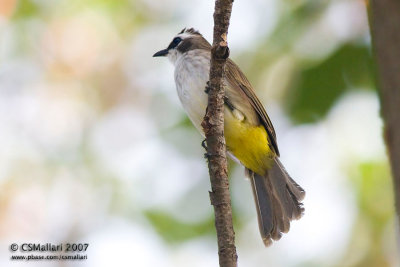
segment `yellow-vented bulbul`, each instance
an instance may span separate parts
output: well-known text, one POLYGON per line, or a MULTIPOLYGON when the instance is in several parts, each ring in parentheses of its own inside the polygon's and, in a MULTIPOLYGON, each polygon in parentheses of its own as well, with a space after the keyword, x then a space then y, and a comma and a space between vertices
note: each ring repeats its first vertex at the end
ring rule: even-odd
MULTIPOLYGON (((250 179, 256 205, 260 232, 264 243, 267 247, 274 240, 280 240, 282 233, 288 233, 290 226, 290 221, 301 217, 304 211, 301 201, 305 197, 305 192, 289 175, 279 160, 279 153, 274 128, 263 106, 253 90, 251 84, 240 69, 232 60, 228 59, 226 63, 223 82, 225 90, 225 116, 224 133, 228 152, 230 156, 244 165, 246 176, 250 179)), ((175 36, 167 48, 155 53, 153 57, 167 56, 175 66, 175 82, 179 98, 187 114, 194 125, 203 135, 201 124, 207 107, 208 99, 205 89, 209 76, 211 52, 211 44, 197 31, 192 28, 184 29, 175 36)))

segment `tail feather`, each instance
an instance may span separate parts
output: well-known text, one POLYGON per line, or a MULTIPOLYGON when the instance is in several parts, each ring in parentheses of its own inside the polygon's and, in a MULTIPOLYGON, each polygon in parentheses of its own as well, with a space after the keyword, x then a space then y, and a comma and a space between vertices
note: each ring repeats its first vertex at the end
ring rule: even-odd
POLYGON ((273 211, 272 208, 272 203, 269 195, 267 191, 266 192, 266 187, 263 179, 259 179, 258 176, 256 177, 253 172, 246 168, 246 174, 250 179, 251 182, 256 205, 259 228, 264 242, 266 246, 267 246, 273 243, 270 237, 270 233, 272 232, 274 224, 273 219, 275 219, 271 215, 273 211))
POLYGON ((288 174, 277 157, 272 167, 264 177, 246 168, 246 176, 250 178, 256 205, 259 225, 261 235, 266 246, 272 245, 272 240, 279 240, 283 233, 287 233, 290 228, 290 221, 301 217, 304 211, 301 201, 305 197, 305 192, 288 174))
POLYGON ((303 200, 305 196, 305 192, 303 188, 296 183, 290 176, 278 158, 275 158, 275 163, 283 173, 290 181, 290 183, 287 183, 288 188, 295 196, 299 201, 303 200))

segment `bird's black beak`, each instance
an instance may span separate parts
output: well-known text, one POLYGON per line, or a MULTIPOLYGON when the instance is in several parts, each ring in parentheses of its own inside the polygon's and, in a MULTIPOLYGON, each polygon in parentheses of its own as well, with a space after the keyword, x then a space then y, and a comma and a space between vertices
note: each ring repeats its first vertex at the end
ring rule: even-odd
POLYGON ((168 53, 168 49, 165 49, 161 50, 154 54, 153 57, 155 57, 166 56, 168 53))

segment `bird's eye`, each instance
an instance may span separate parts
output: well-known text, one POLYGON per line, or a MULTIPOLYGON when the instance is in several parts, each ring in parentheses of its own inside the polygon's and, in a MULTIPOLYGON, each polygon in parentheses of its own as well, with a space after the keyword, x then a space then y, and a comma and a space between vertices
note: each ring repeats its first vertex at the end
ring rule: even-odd
POLYGON ((177 45, 183 40, 179 37, 175 37, 173 40, 173 42, 176 46, 177 45))
POLYGON ((169 43, 168 49, 173 49, 183 40, 179 37, 175 37, 170 44, 169 43))

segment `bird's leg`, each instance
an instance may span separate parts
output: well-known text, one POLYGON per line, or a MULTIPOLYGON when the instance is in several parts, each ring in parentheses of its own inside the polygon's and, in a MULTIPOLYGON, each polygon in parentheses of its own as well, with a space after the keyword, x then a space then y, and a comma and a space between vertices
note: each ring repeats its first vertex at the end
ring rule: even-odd
POLYGON ((206 153, 204 153, 204 158, 208 159, 211 155, 211 154, 207 152, 208 148, 206 143, 207 141, 205 138, 201 143, 202 147, 206 150, 206 153))

